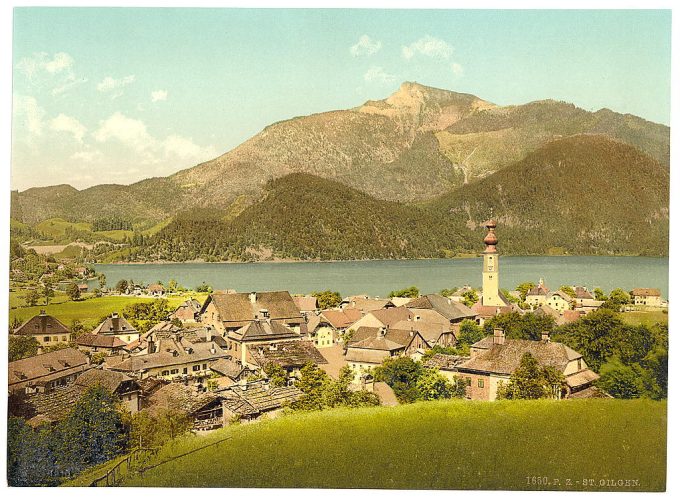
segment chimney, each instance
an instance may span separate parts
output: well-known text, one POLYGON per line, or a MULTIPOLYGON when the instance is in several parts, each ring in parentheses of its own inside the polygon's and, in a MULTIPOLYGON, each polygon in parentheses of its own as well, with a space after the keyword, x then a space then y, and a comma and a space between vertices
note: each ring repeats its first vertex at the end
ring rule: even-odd
POLYGON ((212 340, 212 331, 211 326, 206 326, 205 330, 206 334, 206 342, 211 342, 212 340))
POLYGON ((269 314, 268 309, 264 309, 264 308, 259 310, 260 316, 260 318, 267 319, 269 318, 269 314))
POLYGON ((42 333, 45 333, 47 329, 47 316, 45 310, 40 310, 40 316, 39 314, 40 320, 40 328, 42 333))
POLYGON ((541 340, 544 342, 550 342, 550 336, 549 332, 545 331, 543 333, 542 331, 541 340))
POLYGON ((386 334, 386 330, 387 330, 385 326, 381 326, 383 327, 379 327, 377 335, 378 338, 384 338, 386 334))
POLYGON ((252 304, 255 304, 257 297, 257 296, 256 292, 251 292, 249 295, 249 299, 252 304))
POLYGON ((496 345, 504 345, 505 343, 505 334, 503 330, 504 329, 494 329, 493 340, 493 344, 496 345))
POLYGON ((111 317, 112 321, 112 326, 114 331, 119 331, 120 325, 120 321, 119 316, 117 312, 113 312, 111 317))

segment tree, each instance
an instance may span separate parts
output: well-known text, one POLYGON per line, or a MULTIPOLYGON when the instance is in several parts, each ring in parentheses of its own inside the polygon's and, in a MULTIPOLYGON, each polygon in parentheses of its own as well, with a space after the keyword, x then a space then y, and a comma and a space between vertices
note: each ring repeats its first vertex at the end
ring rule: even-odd
POLYGON ((100 273, 98 276, 98 280, 99 286, 100 289, 104 289, 106 285, 106 276, 104 273, 100 273))
POLYGON ((383 363, 375 368, 374 376, 376 381, 383 381, 391 387, 400 403, 408 403, 413 402, 421 398, 420 392, 416 385, 418 380, 424 369, 421 363, 415 361, 409 357, 398 357, 385 359, 383 363))
POLYGON ((96 352, 91 354, 90 359, 90 363, 93 365, 98 365, 102 364, 105 360, 106 356, 104 352, 96 352))
POLYGON ((42 291, 41 290, 43 298, 44 296, 45 301, 45 305, 49 305, 49 302, 51 298, 53 298, 55 293, 51 281, 46 280, 43 282, 42 291))
POLYGON ((559 290, 563 292, 572 298, 576 298, 576 293, 573 287, 564 285, 559 288, 559 290))
POLYGON ((122 294, 126 293, 126 292, 128 288, 128 284, 127 280, 123 279, 121 279, 116 283, 115 290, 122 294))
POLYGON ((394 297, 415 298, 419 297, 420 293, 419 289, 415 286, 410 287, 399 290, 392 291, 388 294, 390 298, 394 297))
POLYGON ((461 322, 458 337, 458 345, 468 347, 484 338, 486 334, 483 328, 478 325, 474 320, 466 319, 461 322))
POLYGON ((84 326, 80 320, 74 319, 71 323, 70 327, 71 333, 71 339, 76 339, 83 334, 88 333, 89 330, 84 326))
POLYGON ((552 367, 542 366, 539 363, 530 353, 525 353, 522 357, 519 367, 513 372, 507 385, 500 384, 498 388, 497 395, 498 399, 531 399, 550 398, 560 395, 565 386, 564 378, 562 374, 552 367))
POLYGON ((68 285, 66 289, 66 293, 71 300, 73 301, 77 301, 81 296, 80 289, 77 284, 72 282, 68 285))
POLYGON ((117 407, 117 401, 113 395, 101 386, 98 385, 87 390, 76 403, 67 417, 58 427, 61 441, 60 459, 67 475, 82 471, 84 468, 102 463, 111 459, 123 452, 127 442, 127 437, 121 413, 117 407))
POLYGON ((603 364, 600 370, 600 378, 595 384, 615 398, 628 399, 639 398, 645 394, 645 389, 639 370, 639 365, 637 372, 633 367, 625 365, 615 356, 603 364))
POLYGON ((39 292, 35 289, 28 289, 23 296, 23 298, 26 304, 26 306, 35 306, 37 305, 40 298, 40 296, 39 292))
POLYGON ((266 364, 264 368, 265 373, 269 379, 270 384, 275 387, 281 387, 286 386, 288 379, 288 375, 284 368, 279 364, 273 363, 269 362, 271 363, 266 364))
POLYGON ((178 437, 186 433, 191 429, 192 421, 187 414, 179 410, 173 409, 161 409, 153 412, 153 415, 149 410, 145 409, 132 415, 128 419, 130 432, 129 439, 130 445, 136 447, 158 447, 173 439, 178 437))
POLYGON ((535 283, 531 282, 522 282, 517 286, 515 290, 520 292, 520 296, 523 303, 524 301, 525 303, 528 292, 536 286, 535 283))
POLYGON ((343 346, 347 347, 355 333, 356 332, 352 329, 348 329, 343 332, 342 331, 341 337, 343 344, 343 346))
POLYGON ((422 400, 432 400, 456 398, 462 398, 465 394, 465 382, 461 379, 457 378, 455 383, 452 383, 435 369, 424 369, 417 381, 416 386, 422 400))
POLYGON ((474 290, 470 290, 463 293, 463 298, 464 298, 463 302, 466 306, 471 307, 476 303, 479 301, 479 297, 476 291, 474 290))
POLYGON ((496 315, 484 323, 484 329, 487 335, 492 335, 495 329, 502 329, 508 339, 540 340, 543 332, 551 332, 555 327, 555 321, 552 316, 544 315, 540 315, 530 312, 523 315, 517 312, 510 312, 496 315))
POLYGON ((34 356, 38 354, 38 350, 40 346, 39 342, 32 336, 24 335, 12 335, 9 337, 8 356, 10 362, 34 356))
POLYGON ((439 294, 445 297, 453 296, 458 290, 458 288, 454 288, 456 287, 446 289, 448 288, 442 289, 439 294))
POLYGON ((178 284, 176 280, 174 279, 170 279, 168 282, 167 288, 169 292, 174 292, 177 290, 178 286, 178 284))
POLYGON ((303 410, 320 410, 324 408, 324 387, 329 381, 329 376, 310 361, 300 369, 300 378, 295 382, 295 386, 303 392, 304 396, 299 400, 291 405, 292 409, 303 410))
POLYGON ((212 293, 213 292, 213 288, 208 284, 205 282, 203 282, 195 288, 196 292, 208 293, 212 293))
POLYGON ((329 289, 324 291, 314 291, 311 295, 317 298, 317 304, 318 308, 322 309, 334 308, 340 305, 342 301, 342 298, 339 292, 330 291, 329 289))
POLYGON ((597 301, 606 301, 607 297, 604 293, 604 291, 600 288, 595 288, 593 291, 594 296, 597 301))
POLYGON ((630 303, 631 301, 630 295, 627 292, 620 288, 616 288, 610 292, 610 295, 602 306, 602 308, 610 309, 616 311, 620 311, 622 306, 630 303))

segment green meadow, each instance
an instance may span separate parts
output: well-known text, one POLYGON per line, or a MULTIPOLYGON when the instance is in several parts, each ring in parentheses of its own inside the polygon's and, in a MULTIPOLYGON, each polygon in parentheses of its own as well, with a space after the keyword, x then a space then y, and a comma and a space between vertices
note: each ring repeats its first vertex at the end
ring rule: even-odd
MULTIPOLYGON (((10 293, 10 305, 17 306, 10 309, 10 322, 17 318, 23 321, 27 320, 33 316, 39 314, 41 310, 57 318, 68 326, 72 321, 77 319, 86 325, 94 327, 101 318, 115 311, 119 312, 126 306, 137 303, 152 302, 152 298, 144 298, 133 296, 105 296, 97 298, 91 297, 76 301, 70 301, 64 293, 57 293, 55 300, 48 305, 40 305, 32 307, 21 307, 23 300, 15 294, 10 293)), ((170 307, 176 307, 191 296, 202 302, 208 294, 186 293, 188 294, 173 294, 167 298, 170 307)))
MULTIPOLYGON (((151 463, 155 464, 227 437, 231 439, 153 468, 140 475, 127 477, 121 485, 159 487, 306 487, 331 488, 569 490, 660 491, 665 490, 666 403, 646 400, 604 400, 471 402, 458 400, 419 403, 389 408, 339 409, 302 414, 294 414, 250 424, 235 425, 203 436, 188 436, 166 445, 151 463)), ((70 485, 86 483, 82 478, 70 485)))

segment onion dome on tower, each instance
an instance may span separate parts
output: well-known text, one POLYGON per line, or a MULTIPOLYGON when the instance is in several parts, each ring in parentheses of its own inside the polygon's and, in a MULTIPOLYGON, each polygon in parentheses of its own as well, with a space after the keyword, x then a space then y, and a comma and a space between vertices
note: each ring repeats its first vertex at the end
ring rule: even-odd
POLYGON ((496 234, 495 235, 496 222, 494 219, 490 219, 483 224, 487 228, 488 232, 484 240, 486 247, 484 253, 496 253, 497 251, 496 247, 498 240, 496 234))

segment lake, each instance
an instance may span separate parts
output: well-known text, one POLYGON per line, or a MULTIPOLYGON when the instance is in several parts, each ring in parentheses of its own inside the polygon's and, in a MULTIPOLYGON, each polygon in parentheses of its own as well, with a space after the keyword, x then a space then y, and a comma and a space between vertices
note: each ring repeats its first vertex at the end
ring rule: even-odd
MULTIPOLYGON (((172 278, 185 287, 194 287, 205 281, 215 289, 234 289, 240 292, 275 290, 287 290, 293 293, 305 293, 329 289, 337 291, 343 295, 362 294, 385 296, 391 291, 415 285, 424 293, 437 292, 444 288, 459 287, 468 284, 480 288, 482 263, 480 257, 462 259, 401 260, 325 262, 262 263, 193 263, 96 265, 96 272, 106 274, 108 287, 113 287, 119 279, 131 279, 136 283, 153 283, 159 280, 165 284, 172 278)), ((606 293, 618 286, 628 291, 635 287, 648 287, 660 289, 664 298, 668 298, 668 258, 641 257, 561 256, 500 256, 500 282, 502 288, 513 289, 521 282, 530 281, 536 282, 542 277, 549 288, 555 289, 564 284, 585 286, 591 289, 600 286, 606 293)))

